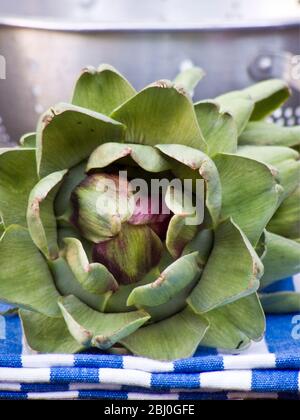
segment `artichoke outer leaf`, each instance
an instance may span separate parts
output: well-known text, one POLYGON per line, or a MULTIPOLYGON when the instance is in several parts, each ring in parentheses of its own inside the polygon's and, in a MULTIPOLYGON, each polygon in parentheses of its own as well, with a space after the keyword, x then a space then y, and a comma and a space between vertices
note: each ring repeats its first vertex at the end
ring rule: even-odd
POLYGON ((300 161, 292 159, 291 160, 287 160, 278 165, 279 175, 279 181, 283 188, 283 194, 281 195, 280 204, 296 189, 299 184, 300 176, 300 161))
POLYGON ((260 121, 253 122, 249 122, 243 132, 239 137, 238 142, 240 145, 275 146, 280 146, 291 147, 296 146, 300 144, 300 126, 287 127, 283 127, 276 124, 260 121))
POLYGON ((55 198, 54 207, 55 214, 58 218, 66 215, 70 210, 70 202, 72 195, 73 190, 87 177, 85 172, 86 166, 86 161, 84 161, 69 170, 67 174, 65 175, 63 183, 60 188, 55 198))
POLYGON ((92 259, 92 250, 93 244, 82 237, 80 233, 76 228, 69 224, 65 224, 60 225, 58 222, 58 227, 57 231, 59 250, 63 249, 65 244, 64 243, 64 239, 67 238, 74 238, 79 240, 82 244, 86 254, 90 262, 92 259))
POLYGON ((20 307, 24 307, 41 313, 51 317, 55 317, 59 315, 57 300, 59 294, 55 287, 52 276, 46 262, 32 241, 27 229, 16 225, 12 225, 5 230, 0 241, 0 264, 1 268, 0 275, 0 299, 20 307), (15 265, 12 261, 16 261, 15 265))
POLYGON ((186 301, 196 313, 206 313, 214 309, 233 302, 241 298, 248 296, 257 290, 259 286, 259 280, 263 273, 263 267, 261 262, 247 238, 236 224, 231 220, 225 220, 216 228, 214 245, 199 282, 195 287, 186 301), (228 263, 230 260, 230 269, 228 269, 228 263))
POLYGON ((21 137, 19 142, 21 148, 27 148, 31 149, 36 147, 36 134, 35 132, 31 132, 25 134, 21 137))
POLYGON ((122 345, 129 349, 134 354, 158 360, 173 360, 190 357, 194 354, 209 326, 207 320, 201 316, 196 314, 187 306, 183 311, 164 320, 144 327, 120 341, 122 345))
POLYGON ((273 293, 260 294, 260 299, 265 312, 268 313, 273 313, 277 314, 286 313, 300 312, 300 293, 294 292, 277 292, 273 293))
POLYGON ((130 294, 126 304, 138 307, 142 307, 149 306, 149 307, 158 306, 170 301, 178 294, 189 285, 194 285, 200 277, 202 271, 202 267, 200 262, 198 253, 194 252, 178 259, 165 269, 155 281, 147 285, 136 287, 130 294))
POLYGON ((34 312, 22 309, 19 312, 20 317, 27 344, 33 350, 42 353, 64 353, 62 354, 75 353, 84 350, 84 346, 80 344, 73 338, 69 332, 63 317, 57 318, 53 318, 34 312))
POLYGON ((300 186, 294 190, 282 203, 272 218, 267 226, 267 230, 278 235, 286 237, 290 239, 296 239, 300 238, 300 186))
POLYGON ((104 168, 114 162, 127 156, 131 157, 133 161, 137 163, 140 167, 149 172, 162 172, 170 169, 170 165, 156 149, 151 146, 129 143, 125 144, 119 143, 104 143, 97 148, 90 156, 87 166, 87 172, 93 169, 104 168))
POLYGON ((224 307, 228 314, 229 319, 242 331, 252 340, 256 341, 260 341, 262 339, 266 329, 266 321, 264 312, 259 298, 257 293, 253 293, 253 294, 241 299, 234 302, 224 307))
POLYGON ((220 112, 225 113, 229 113, 233 118, 237 128, 237 132, 239 136, 242 133, 248 122, 249 121, 254 109, 254 103, 252 99, 246 94, 237 94, 229 93, 224 95, 223 95, 216 98, 215 101, 219 104, 220 108, 220 112))
POLYGON ((131 311, 136 309, 136 307, 127 305, 127 300, 133 289, 153 282, 159 277, 160 271, 158 267, 154 267, 140 280, 138 282, 126 285, 121 285, 117 291, 110 295, 105 308, 105 312, 110 313, 114 313, 131 311))
POLYGON ((135 90, 125 78, 113 67, 107 64, 102 64, 97 69, 91 66, 89 66, 83 69, 79 78, 76 83, 73 94, 72 104, 101 113, 108 116, 113 110, 136 94, 135 90))
POLYGON ((231 115, 227 112, 221 112, 218 104, 212 101, 202 101, 195 104, 195 110, 198 122, 208 146, 207 154, 211 156, 217 153, 227 152, 230 153, 235 153, 237 148, 237 141, 238 135, 236 123, 231 115))
POLYGON ((55 285, 57 289, 62 296, 74 295, 81 301, 86 304, 93 309, 100 312, 104 312, 106 308, 108 301, 112 294, 111 290, 101 295, 92 293, 83 288, 79 282, 74 275, 70 267, 64 258, 60 257, 55 260, 49 262, 50 269, 51 269, 54 280, 55 285))
MULTIPOLYGON (((193 172, 198 171, 199 175, 204 179, 206 186, 206 195, 205 202, 215 226, 218 222, 221 209, 222 192, 220 178, 216 167, 213 161, 205 154, 200 151, 190 147, 182 145, 166 144, 158 144, 156 146, 163 154, 176 161, 181 163, 193 172)), ((175 163, 172 167, 176 167, 175 163)))
POLYGON ((264 274, 261 279, 261 288, 264 288, 276 281, 290 276, 300 272, 300 244, 295 241, 266 231, 265 234, 265 240, 266 252, 263 258, 264 274))
POLYGON ((59 305, 63 316, 71 334, 77 342, 87 347, 91 346, 106 350, 122 339, 131 334, 142 326, 150 317, 146 312, 141 310, 124 313, 117 313, 113 314, 107 313, 100 313, 90 308, 79 300, 74 295, 59 298, 59 305))
POLYGON ((211 229, 201 229, 197 234, 184 248, 182 252, 182 255, 186 255, 193 252, 197 251, 201 260, 204 266, 205 262, 206 263, 209 256, 212 248, 213 246, 214 237, 213 230, 211 229))
POLYGON ((200 129, 198 125, 192 101, 183 91, 179 89, 167 80, 161 80, 145 88, 114 111, 110 116, 124 124, 127 128, 125 135, 126 142, 131 143, 139 143, 153 146, 159 143, 183 144, 189 146, 205 151, 207 146, 200 129))
POLYGON ((202 344, 210 347, 214 347, 226 350, 240 350, 246 347, 250 344, 250 340, 260 341, 264 335, 266 324, 264 312, 257 294, 253 294, 229 304, 206 313, 205 316, 210 324, 210 327, 203 340, 202 344))
POLYGON ((32 189, 38 181, 36 170, 36 166, 35 149, 16 149, 0 149, 0 213, 4 226, 7 227, 12 224, 18 224, 27 228, 26 213, 28 202, 28 197, 32 189))
POLYGON ((219 308, 214 310, 207 313, 206 316, 207 322, 209 322, 210 327, 207 331, 201 343, 203 346, 233 351, 236 350, 242 350, 250 346, 251 340, 228 319, 224 313, 223 308, 219 308), (222 325, 222 328, 219 326, 222 325))
POLYGON ((272 166, 277 170, 277 178, 283 188, 283 194, 281 194, 280 201, 282 201, 294 191, 299 184, 300 174, 300 168, 299 153, 295 150, 287 147, 273 146, 239 146, 237 153, 240 156, 248 157, 272 166))
POLYGON ((287 160, 297 160, 299 157, 299 153, 295 150, 291 148, 283 146, 279 146, 249 145, 245 145, 243 146, 239 146, 237 152, 238 155, 262 161, 267 163, 276 167, 287 160))
POLYGON ((172 189, 170 185, 167 188, 165 196, 165 202, 167 206, 174 214, 171 219, 168 226, 166 238, 166 247, 174 259, 179 258, 183 249, 196 235, 204 219, 204 203, 201 203, 204 199, 204 191, 197 191, 198 196, 198 209, 195 208, 192 199, 191 190, 189 196, 187 188, 182 194, 182 189, 174 185, 172 189), (199 207, 202 204, 203 210, 199 207))
POLYGON ((199 228, 197 225, 190 225, 186 224, 186 216, 181 215, 176 213, 170 220, 167 231, 166 242, 166 246, 171 255, 175 258, 179 258, 181 254, 186 245, 190 243, 191 240, 193 240, 197 233, 199 228))
POLYGON ((256 245, 264 229, 276 210, 282 193, 282 187, 276 182, 276 175, 272 168, 261 162, 249 158, 236 155, 226 154, 219 154, 215 156, 214 161, 219 172, 222 186, 222 205, 221 218, 232 217, 249 239, 252 244, 256 245))
POLYGON ((177 75, 173 81, 173 83, 179 87, 182 87, 192 98, 194 91, 194 90, 199 82, 205 75, 205 73, 202 68, 193 66, 182 71, 177 75))
MULTIPOLYGON (((230 106, 232 101, 237 101, 234 105, 236 111, 239 112, 239 108, 242 108, 241 100, 249 99, 253 101, 254 107, 250 115, 250 120, 256 121, 261 120, 269 115, 287 100, 290 95, 290 91, 287 85, 283 80, 276 79, 272 79, 257 83, 243 90, 229 92, 217 98, 216 100, 230 106)), ((239 132, 243 132, 242 128, 239 132)))
POLYGON ((120 123, 104 115, 70 104, 61 103, 47 110, 41 117, 37 129, 37 158, 38 172, 41 178, 59 170, 68 169, 75 166, 87 158, 96 147, 105 142, 112 141, 122 141, 124 138, 124 133, 125 127, 120 123))
POLYGON ((68 170, 63 170, 51 174, 40 180, 32 190, 29 196, 27 215, 27 222, 29 231, 33 241, 36 245, 48 259, 55 259, 58 257, 57 228, 54 212, 54 200, 61 183, 68 170))
POLYGON ((103 294, 109 291, 116 291, 118 288, 118 284, 116 280, 103 264, 95 263, 89 263, 87 256, 80 240, 73 238, 64 238, 65 247, 63 254, 70 268, 77 280, 85 290, 93 294, 103 294))
POLYGON ((255 107, 251 116, 251 120, 255 121, 260 120, 271 114, 275 110, 283 104, 289 97, 291 92, 288 86, 285 81, 278 79, 272 79, 257 83, 243 90, 243 92, 251 96, 255 103, 255 107))

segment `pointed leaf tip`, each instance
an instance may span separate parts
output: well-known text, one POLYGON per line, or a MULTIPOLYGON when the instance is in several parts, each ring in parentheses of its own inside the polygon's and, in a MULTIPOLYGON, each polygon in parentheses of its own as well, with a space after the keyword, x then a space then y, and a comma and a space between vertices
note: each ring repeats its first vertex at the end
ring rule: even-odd
POLYGON ((150 317, 145 311, 136 311, 125 313, 117 313, 113 314, 107 313, 101 313, 93 310, 81 302, 75 297, 72 295, 59 299, 59 305, 66 323, 71 334, 77 342, 87 347, 94 346, 104 350, 108 349, 116 343, 140 328, 150 317))
POLYGON ((73 104, 84 108, 90 109, 103 114, 108 115, 116 108, 136 94, 135 90, 125 78, 113 67, 107 64, 102 64, 97 69, 91 66, 84 68, 77 82, 74 89, 72 101, 73 104))

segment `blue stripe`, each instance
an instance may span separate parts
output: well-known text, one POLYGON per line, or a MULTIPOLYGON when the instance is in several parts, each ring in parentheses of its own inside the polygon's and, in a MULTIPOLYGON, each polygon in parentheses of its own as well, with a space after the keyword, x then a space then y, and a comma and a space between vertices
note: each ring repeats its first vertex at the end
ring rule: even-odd
POLYGON ((31 383, 33 384, 27 383, 22 383, 21 386, 21 391, 29 393, 30 392, 60 392, 69 391, 69 385, 67 384, 55 384, 35 383, 31 383))
POLYGON ((293 291, 295 290, 294 286, 293 279, 294 278, 290 277, 289 278, 278 281, 274 283, 263 289, 263 292, 268 293, 283 291, 293 291))
POLYGON ((74 355, 74 367, 78 367, 101 368, 123 368, 123 358, 122 356, 112 355, 98 355, 80 354, 76 354, 78 355, 74 355))
POLYGON ((204 356, 202 357, 195 357, 187 359, 178 360, 174 362, 174 372, 202 372, 220 370, 224 370, 223 357, 221 356, 204 356))
POLYGON ((194 355, 194 357, 201 357, 209 355, 218 355, 218 350, 210 347, 203 346, 199 346, 194 355))
MULTIPOLYGON (((279 369, 291 369, 300 370, 300 354, 296 355, 298 354, 291 355, 290 352, 285 352, 278 354, 277 352, 276 357, 276 367, 279 369)), ((300 342, 299 345, 300 347, 300 342)))
POLYGON ((0 400, 26 400, 27 398, 27 393, 20 392, 16 392, 0 391, 0 400))
POLYGON ((22 362, 21 355, 17 354, 0 354, 0 367, 18 368, 22 367, 22 362))
POLYGON ((259 392, 298 392, 298 372, 289 370, 290 371, 268 370, 252 370, 252 383, 251 390, 259 392))
POLYGON ((120 391, 90 390, 86 390, 82 391, 79 391, 79 399, 112 399, 125 400, 128 398, 128 394, 125 392, 120 391))
POLYGON ((185 374, 161 373, 153 373, 151 376, 151 388, 158 390, 166 390, 179 388, 183 388, 192 389, 199 388, 200 382, 199 378, 199 374, 185 374))
POLYGON ((67 368, 55 367, 51 368, 50 377, 50 382, 53 383, 64 383, 62 384, 74 382, 83 383, 99 383, 99 378, 98 369, 90 368, 67 368))

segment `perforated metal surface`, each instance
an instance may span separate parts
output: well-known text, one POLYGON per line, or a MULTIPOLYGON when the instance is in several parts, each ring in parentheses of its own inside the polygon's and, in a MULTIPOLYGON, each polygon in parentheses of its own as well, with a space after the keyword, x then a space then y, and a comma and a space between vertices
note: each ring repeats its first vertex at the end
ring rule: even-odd
POLYGON ((290 106, 280 108, 276 110, 270 118, 270 121, 282 126, 291 126, 300 125, 300 103, 297 107, 293 108, 290 106))

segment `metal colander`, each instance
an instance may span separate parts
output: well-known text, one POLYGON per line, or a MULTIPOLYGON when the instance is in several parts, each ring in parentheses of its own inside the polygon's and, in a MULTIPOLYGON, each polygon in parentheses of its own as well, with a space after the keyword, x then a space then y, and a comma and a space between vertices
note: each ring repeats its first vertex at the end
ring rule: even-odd
POLYGON ((137 0, 46 0, 0 0, 0 141, 1 145, 15 144, 23 133, 33 131, 39 115, 53 104, 68 100, 74 81, 81 69, 87 65, 97 66, 101 63, 110 63, 129 79, 138 90, 155 80, 163 78, 173 79, 184 61, 189 60, 206 71, 206 78, 195 90, 195 100, 213 98, 222 93, 243 88, 261 80, 272 78, 284 78, 293 89, 293 97, 273 117, 276 122, 287 125, 299 124, 300 88, 300 53, 299 49, 300 29, 300 0, 215 0, 205 1, 185 0, 184 7, 182 0, 155 0, 144 2, 137 0), (1 80, 1 60, 6 60, 7 74, 6 80, 1 80))

